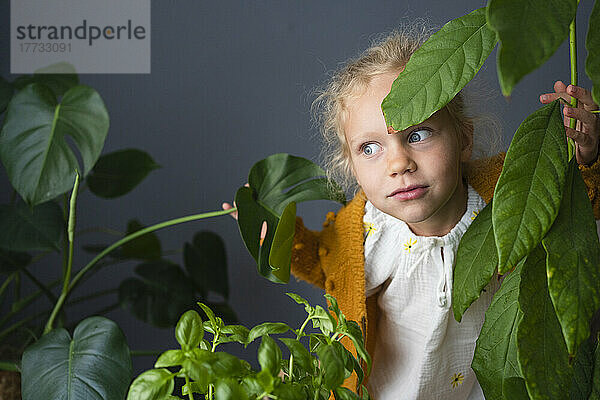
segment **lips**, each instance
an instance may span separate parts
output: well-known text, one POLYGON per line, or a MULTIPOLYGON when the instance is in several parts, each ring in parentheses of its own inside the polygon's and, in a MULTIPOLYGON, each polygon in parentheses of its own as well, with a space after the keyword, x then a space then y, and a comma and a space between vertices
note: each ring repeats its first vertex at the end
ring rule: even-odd
POLYGON ((411 200, 416 199, 421 197, 425 194, 429 187, 425 185, 411 185, 404 188, 399 189, 391 193, 387 198, 392 198, 400 200, 411 200))

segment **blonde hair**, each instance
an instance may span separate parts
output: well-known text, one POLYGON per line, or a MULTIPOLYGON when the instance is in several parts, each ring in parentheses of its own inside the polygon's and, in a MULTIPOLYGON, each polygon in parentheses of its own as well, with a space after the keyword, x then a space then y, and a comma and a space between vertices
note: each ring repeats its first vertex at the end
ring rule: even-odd
MULTIPOLYGON (((313 117, 319 126, 322 135, 323 145, 321 153, 322 163, 328 178, 340 184, 345 191, 357 190, 357 183, 352 171, 349 147, 345 139, 344 126, 347 116, 348 103, 362 95, 375 76, 392 72, 399 73, 404 67, 413 53, 427 40, 434 30, 427 27, 424 22, 419 21, 412 24, 393 31, 382 38, 375 40, 369 48, 356 58, 348 60, 341 68, 334 72, 325 86, 315 90, 316 97, 311 106, 313 117)), ((458 132, 473 130, 473 118, 466 116, 463 97, 460 92, 445 108, 454 122, 458 132)))

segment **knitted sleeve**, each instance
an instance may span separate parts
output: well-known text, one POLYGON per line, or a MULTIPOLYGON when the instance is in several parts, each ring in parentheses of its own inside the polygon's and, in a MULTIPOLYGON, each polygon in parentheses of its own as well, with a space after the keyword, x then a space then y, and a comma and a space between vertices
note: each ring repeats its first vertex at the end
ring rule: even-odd
POLYGON ((318 251, 319 247, 319 233, 309 230, 304 226, 302 218, 297 217, 295 231, 294 240, 291 257, 291 271, 293 275, 318 287, 324 289, 325 283, 325 275, 322 268, 318 251))
MULTIPOLYGON (((505 157, 505 153, 501 153, 492 157, 469 161, 466 166, 466 176, 469 183, 480 195, 487 204, 493 196, 494 190, 502 169, 505 157)), ((590 166, 578 165, 587 188, 588 196, 591 202, 594 214, 596 220, 600 220, 600 157, 590 166)))

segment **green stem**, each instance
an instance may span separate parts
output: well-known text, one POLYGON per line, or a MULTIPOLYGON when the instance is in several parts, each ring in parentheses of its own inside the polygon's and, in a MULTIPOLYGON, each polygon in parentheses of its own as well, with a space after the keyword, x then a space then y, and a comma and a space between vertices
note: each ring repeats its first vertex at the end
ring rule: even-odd
POLYGON ((18 365, 12 362, 2 361, 0 361, 0 370, 4 371, 19 372, 20 372, 18 365))
POLYGON ((62 307, 70 291, 74 289, 85 274, 91 269, 105 256, 115 249, 130 241, 135 239, 147 233, 152 232, 167 227, 187 222, 213 217, 224 215, 237 211, 235 207, 228 210, 218 211, 188 216, 166 221, 140 230, 133 233, 114 243, 99 254, 75 275, 67 290, 62 292, 46 325, 45 333, 51 330, 54 320, 62 307))
POLYGON ((16 272, 13 272, 13 273, 9 275, 0 287, 0 297, 1 297, 8 287, 8 286, 13 279, 15 278, 16 274, 16 272))
MULTIPOLYGON (((62 233, 64 233, 63 243, 62 272, 63 282, 67 273, 68 257, 69 248, 68 241, 68 234, 66 230, 62 233)), ((68 225, 68 201, 66 193, 63 197, 63 219, 68 225)))
POLYGON ((190 400, 194 400, 194 399, 191 388, 190 383, 190 382, 189 378, 187 374, 184 374, 185 378, 185 380, 187 388, 188 396, 190 400))
MULTIPOLYGON (((571 85, 576 86, 578 85, 577 60, 576 19, 576 17, 574 17, 570 25, 570 34, 569 38, 570 50, 571 84, 571 85)), ((568 138, 569 160, 571 160, 574 155, 575 151, 575 146, 573 140, 570 138, 568 138)), ((573 108, 577 108, 578 104, 577 98, 571 96, 570 106, 573 108)), ((577 121, 575 118, 570 118, 569 125, 570 129, 575 129, 577 121)))
MULTIPOLYGON (((299 340, 302 335, 305 328, 308 323, 308 322, 313 318, 309 315, 305 320, 301 326, 297 334, 296 340, 299 340)), ((290 354, 289 367, 288 365, 289 375, 289 379, 290 383, 292 381, 293 365, 293 354, 290 354)))
MULTIPOLYGON (((33 293, 27 297, 18 302, 13 304, 11 311, 0 320, 0 327, 2 326, 21 310, 27 306, 32 303, 39 297, 44 293, 40 290, 36 291, 38 292, 33 293)), ((48 287, 52 288, 60 284, 60 278, 50 283, 48 287)))
POLYGON ((69 209, 69 214, 67 231, 69 247, 68 252, 68 262, 66 272, 64 277, 63 292, 67 292, 69 288, 69 283, 71 275, 72 269, 73 256, 74 248, 73 249, 74 241, 74 236, 76 220, 76 203, 79 185, 79 173, 76 171, 75 181, 70 200, 69 209))
POLYGON ((0 332, 0 342, 7 335, 11 332, 17 329, 21 326, 29 322, 46 314, 48 314, 48 310, 46 310, 23 319, 14 324, 0 332))

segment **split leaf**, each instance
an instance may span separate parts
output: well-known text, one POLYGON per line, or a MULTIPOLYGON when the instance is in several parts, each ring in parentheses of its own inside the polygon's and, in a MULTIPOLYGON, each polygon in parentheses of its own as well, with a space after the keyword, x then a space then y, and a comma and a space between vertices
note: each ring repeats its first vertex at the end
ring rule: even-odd
POLYGON ((569 357, 559 322, 556 315, 548 290, 546 275, 546 254, 542 246, 538 246, 529 255, 522 271, 519 295, 519 305, 523 313, 523 317, 518 327, 517 337, 518 355, 519 362, 530 396, 535 399, 562 399, 570 386, 573 375, 573 371, 569 363, 569 357))
POLYGON ((105 198, 115 198, 126 194, 135 188, 151 171, 161 167, 155 163, 151 156, 145 152, 135 149, 126 149, 113 152, 100 157, 89 175, 86 179, 91 192, 100 197, 105 198))
POLYGON ((109 128, 109 117, 105 106, 100 96, 94 89, 84 86, 74 86, 66 92, 59 104, 53 93, 45 85, 31 84, 13 96, 9 104, 0 136, 0 159, 4 165, 12 185, 26 202, 32 206, 50 200, 72 188, 76 171, 83 171, 83 176, 87 175, 100 155, 109 128), (81 169, 77 159, 66 139, 67 135, 71 137, 79 151, 84 165, 81 169))
POLYGON ((453 286, 453 310, 455 319, 460 322, 465 311, 479 297, 481 292, 490 281, 496 270, 498 262, 492 222, 492 202, 480 212, 463 236, 458 247, 454 271, 453 286))
POLYGON ((434 34, 413 54, 403 70, 393 84, 391 91, 381 104, 387 126, 391 126, 396 130, 403 130, 411 126, 422 122, 453 99, 458 92, 474 77, 495 46, 497 34, 486 25, 485 8, 480 8, 469 14, 451 21, 434 34))
POLYGON ((310 200, 327 199, 345 203, 343 191, 323 177, 326 173, 315 164, 303 158, 281 153, 272 155, 256 163, 249 173, 249 187, 241 187, 236 194, 235 199, 238 209, 238 225, 245 244, 250 253, 257 263, 259 273, 268 279, 280 283, 286 283, 289 279, 292 241, 295 225, 295 203, 310 200), (262 242, 260 238, 263 221, 267 222, 267 234, 262 242))
POLYGON ((562 116, 558 100, 541 108, 526 118, 516 132, 507 153, 503 169, 495 189, 492 211, 492 220, 499 260, 498 273, 506 273, 539 244, 556 218, 559 209, 568 166, 568 156, 562 116))
POLYGON ((589 323, 594 313, 600 306, 600 246, 594 217, 585 186, 574 159, 570 163, 564 193, 558 216, 542 243, 547 253, 547 277, 549 292, 570 354, 574 355, 582 342, 588 338, 590 333, 589 323))
POLYGON ((509 96, 517 83, 526 75, 545 63, 569 35, 569 25, 575 16, 577 7, 577 0, 530 0, 526 2, 519 0, 489 0, 487 8, 487 19, 490 27, 497 32, 500 42, 497 58, 498 76, 502 91, 505 96, 509 96))
POLYGON ((193 289, 190 280, 177 265, 163 260, 138 265, 135 270, 138 277, 125 279, 119 287, 119 302, 121 306, 129 311, 139 319, 159 327, 171 327, 175 325, 182 314, 194 305, 193 289))

